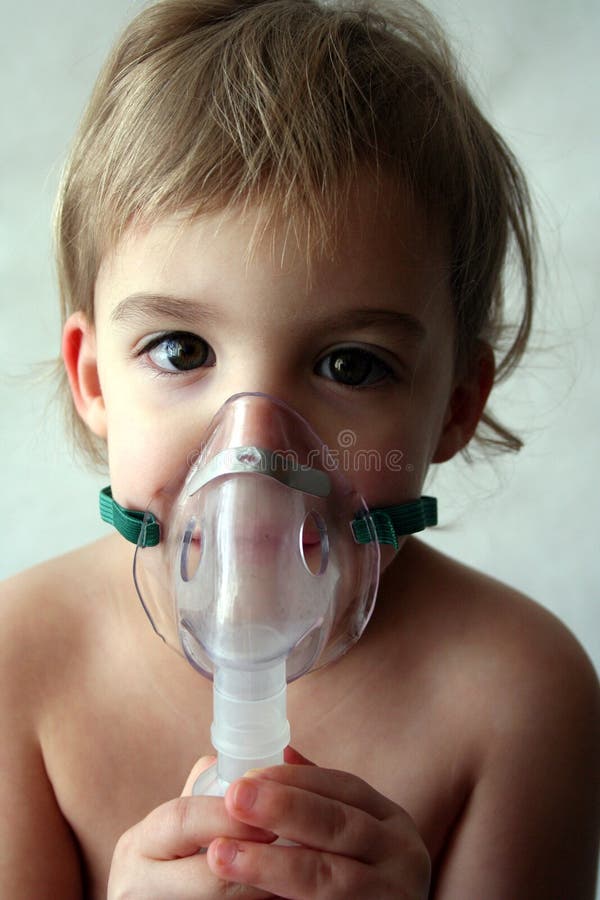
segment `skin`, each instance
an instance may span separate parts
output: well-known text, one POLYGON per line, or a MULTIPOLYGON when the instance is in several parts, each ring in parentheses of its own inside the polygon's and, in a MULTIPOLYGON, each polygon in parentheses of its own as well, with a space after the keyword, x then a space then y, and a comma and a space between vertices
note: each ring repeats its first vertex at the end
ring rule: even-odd
MULTIPOLYGON (((4 586, 0 651, 2 733, 12 737, 1 744, 2 894, 24 898, 203 898, 234 897, 339 898, 593 898, 597 831, 598 685, 589 661, 564 627, 532 601, 409 538, 397 554, 386 549, 375 614, 359 643, 340 661, 289 686, 288 711, 296 751, 288 751, 288 765, 251 773, 231 786, 224 800, 189 796, 196 776, 210 761, 196 758, 210 749, 211 686, 152 632, 132 588, 132 546, 115 535, 23 574, 4 586), (300 846, 274 845, 277 834, 300 846)), ((95 323, 76 313, 65 327, 64 354, 75 403, 87 426, 107 440, 114 495, 124 505, 139 508, 178 475, 218 407, 237 391, 262 391, 282 398, 304 415, 331 448, 343 429, 352 428, 355 450, 402 451, 405 467, 352 471, 353 482, 372 507, 419 496, 428 466, 452 457, 471 438, 493 382, 493 359, 485 346, 462 379, 454 376, 452 309, 447 287, 443 238, 418 210, 398 204, 386 209, 365 189, 341 233, 335 258, 318 259, 307 269, 302 248, 267 240, 249 258, 246 249, 260 213, 200 219, 191 225, 176 217, 130 233, 103 263, 97 282, 95 323), (148 344, 176 329, 199 335, 211 346, 205 365, 188 372, 158 375, 165 356, 148 344), (387 364, 372 363, 365 387, 352 388, 332 378, 332 351, 351 345, 366 349, 387 364), (342 315, 359 307, 400 312, 418 319, 427 332, 421 341, 397 326, 340 324, 342 315), (185 298, 178 317, 136 301, 135 315, 114 317, 124 300, 140 293, 185 298)))

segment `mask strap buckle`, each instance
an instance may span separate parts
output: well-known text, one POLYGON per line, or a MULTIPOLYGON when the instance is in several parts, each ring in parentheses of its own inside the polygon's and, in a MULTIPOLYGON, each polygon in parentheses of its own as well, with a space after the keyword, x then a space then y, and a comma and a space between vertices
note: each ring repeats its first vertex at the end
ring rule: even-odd
POLYGON ((160 525, 152 514, 124 508, 113 499, 111 489, 109 485, 100 491, 99 502, 100 513, 102 520, 115 527, 118 532, 130 542, 145 547, 152 547, 158 545, 160 541, 160 525))
POLYGON ((428 527, 437 525, 437 499, 430 496, 423 496, 418 499, 394 506, 372 509, 367 516, 355 518, 351 524, 354 537, 357 543, 367 543, 374 540, 381 544, 391 545, 397 550, 399 545, 398 537, 415 533, 423 530, 428 527))

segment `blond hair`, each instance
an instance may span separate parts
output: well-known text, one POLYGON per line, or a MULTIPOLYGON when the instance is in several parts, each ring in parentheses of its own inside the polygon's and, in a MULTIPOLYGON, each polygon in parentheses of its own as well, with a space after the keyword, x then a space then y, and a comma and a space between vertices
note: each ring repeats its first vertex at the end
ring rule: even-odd
MULTIPOLYGON (((312 248, 327 246, 335 219, 359 171, 394 177, 446 224, 450 242, 451 286, 457 325, 456 366, 468 367, 479 339, 491 343, 497 358, 496 382, 506 377, 520 360, 530 334, 533 303, 535 242, 529 194, 522 172, 506 145, 476 106, 436 21, 419 3, 408 0, 391 4, 322 3, 317 0, 162 0, 142 11, 125 30, 100 73, 64 173, 56 214, 56 243, 63 318, 78 308, 92 319, 94 286, 101 259, 133 220, 151 221, 183 209, 194 215, 255 201, 305 235, 312 248), (522 301, 518 321, 508 328, 503 277, 509 258, 517 259, 522 278, 522 301)), ((521 440, 485 412, 477 438, 489 446, 517 450, 521 440)), ((96 462, 104 450, 75 415, 76 436, 96 462)))

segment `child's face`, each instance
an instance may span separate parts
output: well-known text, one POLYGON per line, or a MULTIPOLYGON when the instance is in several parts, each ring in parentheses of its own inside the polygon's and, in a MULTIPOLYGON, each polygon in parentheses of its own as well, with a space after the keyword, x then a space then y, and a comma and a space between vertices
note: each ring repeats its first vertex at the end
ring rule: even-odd
POLYGON ((397 205, 391 213, 378 208, 368 191, 354 206, 338 243, 335 259, 313 259, 310 267, 292 235, 268 234, 249 258, 247 248, 260 213, 255 210, 238 217, 208 215, 188 224, 176 216, 145 230, 131 231, 101 267, 95 292, 96 330, 86 336, 90 359, 97 365, 93 430, 106 435, 113 495, 125 506, 144 509, 152 496, 183 470, 191 450, 198 447, 213 415, 229 396, 242 391, 260 391, 285 400, 308 420, 371 507, 390 505, 419 496, 428 466, 436 456, 448 456, 442 446, 452 404, 454 328, 446 262, 439 236, 426 229, 424 217, 397 205))

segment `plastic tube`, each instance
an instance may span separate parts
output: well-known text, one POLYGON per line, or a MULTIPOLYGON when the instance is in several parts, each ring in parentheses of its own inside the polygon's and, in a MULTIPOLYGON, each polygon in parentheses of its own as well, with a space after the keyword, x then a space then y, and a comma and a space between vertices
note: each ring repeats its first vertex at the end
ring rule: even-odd
POLYGON ((290 739, 290 729, 286 714, 286 669, 285 658, 268 667, 257 670, 218 668, 214 672, 213 693, 213 721, 211 729, 211 740, 217 752, 217 763, 201 775, 194 785, 193 795, 222 796, 231 782, 242 776, 249 770, 283 763, 283 752, 290 739))

